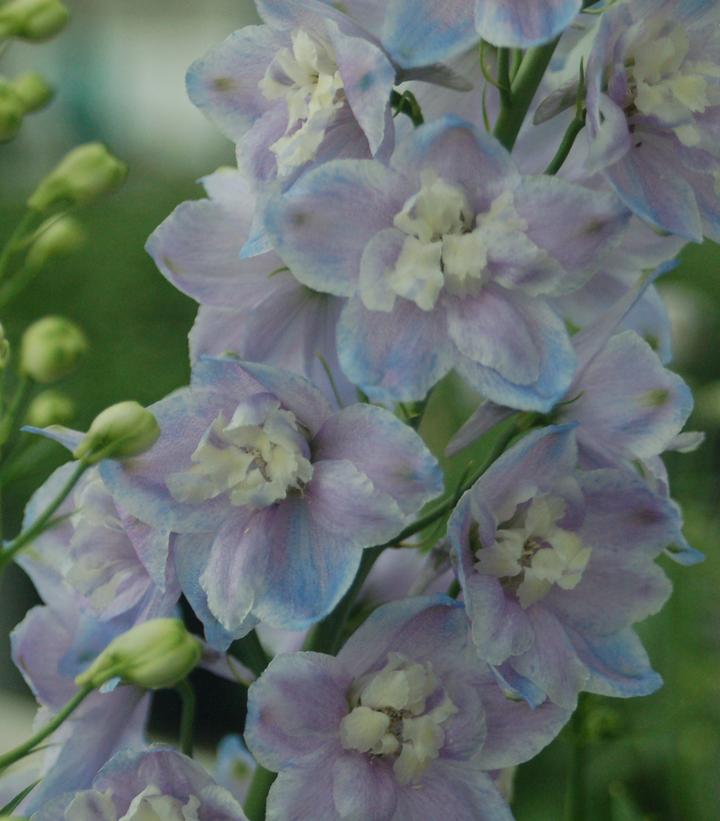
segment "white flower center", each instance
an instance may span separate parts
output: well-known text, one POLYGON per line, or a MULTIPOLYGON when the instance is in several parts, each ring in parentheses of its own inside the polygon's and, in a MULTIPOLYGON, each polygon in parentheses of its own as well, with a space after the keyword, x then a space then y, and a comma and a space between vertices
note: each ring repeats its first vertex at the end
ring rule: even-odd
POLYGON ((297 30, 291 35, 292 49, 286 48, 279 51, 258 86, 268 100, 286 99, 288 110, 288 124, 285 135, 269 147, 277 157, 278 173, 282 176, 313 159, 323 141, 326 130, 344 103, 343 82, 332 45, 302 30, 297 30))
POLYGON ((289 489, 299 489, 312 478, 313 471, 306 439, 300 431, 294 414, 281 408, 279 402, 273 397, 263 394, 239 404, 228 424, 220 413, 205 433, 191 457, 193 464, 187 471, 171 474, 166 481, 172 496, 179 501, 196 503, 206 501, 227 492, 231 504, 237 506, 266 507, 286 497, 289 489))
POLYGON ((565 514, 565 502, 560 497, 542 496, 533 499, 528 506, 518 511, 509 523, 497 531, 495 544, 478 549, 476 569, 481 573, 511 580, 510 588, 515 590, 520 604, 524 609, 542 599, 555 584, 565 590, 574 589, 579 583, 590 559, 591 549, 584 547, 576 534, 558 527, 557 523, 565 514))
POLYGON ((442 725, 458 711, 440 684, 429 663, 418 664, 397 653, 390 653, 385 668, 357 686, 353 700, 357 706, 342 720, 340 728, 341 742, 344 748, 382 757, 392 757, 395 776, 400 784, 417 783, 431 762, 437 758, 445 742, 445 735, 442 725))
POLYGON ((674 130, 679 139, 686 145, 693 146, 700 142, 700 133, 695 123, 695 115, 704 113, 709 106, 720 104, 720 93, 716 84, 708 81, 720 77, 720 66, 707 60, 693 60, 690 51, 690 41, 686 30, 679 24, 661 21, 644 29, 640 39, 631 50, 627 64, 630 99, 627 104, 635 107, 640 114, 655 118, 674 130))
POLYGON ((133 800, 125 814, 119 817, 110 790, 104 792, 90 791, 79 792, 64 812, 64 821, 85 821, 89 818, 105 821, 201 821, 198 811, 202 805, 196 796, 192 796, 184 803, 173 796, 165 795, 154 785, 149 785, 138 795, 133 800))
MULTIPOLYGON (((457 296, 478 292, 490 277, 488 266, 495 252, 506 250, 511 239, 516 243, 523 241, 527 225, 514 210, 512 192, 506 192, 496 199, 486 213, 475 215, 464 190, 439 178, 434 171, 426 169, 421 175, 421 190, 405 203, 403 209, 394 218, 394 226, 407 235, 394 268, 387 272, 387 283, 394 294, 414 302, 422 310, 429 311, 433 309, 443 289, 457 296)), ((368 304, 368 308, 378 307, 368 304)))

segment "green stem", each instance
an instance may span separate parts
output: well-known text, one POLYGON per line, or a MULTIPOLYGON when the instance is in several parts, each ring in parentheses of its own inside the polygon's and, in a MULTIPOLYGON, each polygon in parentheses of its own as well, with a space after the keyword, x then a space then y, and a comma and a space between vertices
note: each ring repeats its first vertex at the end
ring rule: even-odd
POLYGON ((23 405, 26 399, 31 386, 29 379, 25 376, 21 376, 14 395, 0 421, 0 446, 4 446, 10 436, 17 416, 23 405))
POLYGON ((580 117, 575 116, 565 132, 561 143, 556 153, 544 172, 549 175, 555 175, 561 168, 570 153, 576 139, 585 126, 585 116, 580 117))
POLYGON ((565 815, 566 821, 585 821, 586 817, 587 795, 587 768, 588 754, 587 741, 585 735, 585 711, 583 702, 581 699, 573 716, 571 724, 573 742, 569 772, 568 776, 565 815))
POLYGON ((13 255, 15 254, 36 218, 36 213, 29 209, 24 215, 7 241, 0 252, 0 280, 5 275, 8 266, 13 255))
POLYGON ((17 272, 0 288, 0 309, 4 308, 18 296, 35 278, 39 272, 39 269, 33 268, 22 268, 17 272))
POLYGON ((56 497, 45 510, 28 529, 24 531, 0 553, 0 574, 11 560, 12 561, 19 552, 35 538, 47 529, 54 514, 65 500, 89 466, 83 462, 79 462, 69 478, 56 497))
POLYGON ((511 83, 510 62, 511 56, 509 48, 499 48, 498 53, 497 84, 499 90, 502 108, 510 108, 512 105, 512 94, 511 83))
POLYGON ((0 756, 0 772, 29 754, 43 741, 54 733, 94 689, 91 685, 86 685, 73 696, 50 721, 25 742, 0 756))
POLYGON ((264 821, 266 814, 267 795, 277 775, 276 773, 267 770, 258 765, 256 769, 245 799, 244 809, 249 821, 264 821))
POLYGON ((175 687, 181 699, 182 707, 180 729, 180 747, 183 754, 190 757, 193 755, 194 731, 196 707, 196 698, 193 686, 186 678, 175 687))
POLYGON ((530 106, 559 42, 559 38, 550 43, 528 50, 519 68, 511 89, 512 95, 512 106, 502 106, 494 129, 494 135, 505 147, 509 152, 513 148, 530 106))
POLYGON ((270 658, 261 643, 256 631, 254 629, 246 636, 234 642, 229 651, 231 655, 240 661, 254 673, 258 677, 262 674, 270 662, 270 658))

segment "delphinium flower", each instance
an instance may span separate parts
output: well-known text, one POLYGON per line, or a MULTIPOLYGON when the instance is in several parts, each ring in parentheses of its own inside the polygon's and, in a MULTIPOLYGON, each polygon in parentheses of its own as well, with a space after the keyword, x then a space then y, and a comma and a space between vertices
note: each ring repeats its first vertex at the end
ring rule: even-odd
POLYGON ((152 821, 247 821, 242 809, 230 792, 215 783, 199 764, 169 748, 151 747, 137 751, 127 751, 116 754, 97 774, 88 789, 75 792, 69 791, 42 807, 30 817, 32 821, 152 821))
POLYGON ((587 65, 588 113, 586 134, 590 151, 585 173, 601 170, 628 207, 657 227, 699 243, 704 236, 720 239, 718 120, 720 116, 720 87, 718 53, 720 42, 720 7, 711 0, 625 0, 604 11, 587 65))
POLYGON ((265 25, 244 27, 192 66, 188 74, 188 91, 192 101, 238 145, 240 164, 254 180, 263 181, 294 177, 306 164, 340 156, 369 157, 391 151, 394 138, 389 98, 395 79, 395 69, 375 38, 346 15, 318 1, 258 0, 256 7, 265 25))
POLYGON ((446 118, 420 128, 397 148, 389 168, 375 161, 334 161, 305 174, 288 192, 272 199, 265 213, 265 227, 279 253, 301 281, 313 288, 349 298, 338 325, 339 357, 346 375, 373 399, 382 401, 422 399, 431 387, 453 367, 486 397, 523 409, 548 410, 567 389, 576 363, 565 325, 548 304, 548 299, 581 287, 601 266, 603 250, 619 240, 629 213, 608 193, 594 193, 553 177, 521 177, 507 152, 492 138, 457 118, 446 118))
POLYGON ((278 255, 270 250, 242 260, 240 253, 251 234, 257 198, 241 171, 227 168, 219 171, 203 180, 210 199, 182 203, 150 237, 147 248, 161 271, 173 285, 199 302, 201 306, 190 337, 191 359, 195 362, 201 355, 221 355, 230 351, 241 358, 286 368, 306 376, 331 395, 333 388, 324 369, 329 367, 335 390, 348 402, 356 398, 355 390, 345 378, 337 362, 335 330, 343 300, 314 291, 297 281, 278 255))
POLYGON ((662 679, 654 672, 631 625, 659 611, 670 593, 671 584, 654 560, 677 536, 680 524, 676 506, 650 488, 643 478, 626 468, 580 470, 573 426, 545 428, 530 434, 503 455, 463 498, 451 519, 449 530, 476 648, 482 658, 495 665, 507 663, 511 678, 518 675, 557 703, 572 709, 581 690, 623 697, 648 694, 659 687, 662 679))
POLYGON ((192 384, 151 407, 163 431, 155 446, 142 456, 122 462, 105 461, 100 471, 118 504, 144 522, 175 532, 174 551, 182 589, 204 623, 209 640, 219 646, 249 631, 259 619, 275 627, 302 629, 329 613, 349 586, 359 566, 363 549, 392 539, 443 486, 437 463, 417 435, 386 410, 366 405, 353 405, 337 412, 313 385, 301 377, 269 367, 219 358, 206 358, 196 364, 192 384))
POLYGON ((492 671, 469 650, 465 608, 444 596, 409 598, 378 608, 347 642, 337 657, 308 652, 279 655, 250 689, 246 741, 261 765, 280 774, 269 793, 267 818, 273 821, 314 818, 330 821, 348 818, 402 821, 449 816, 466 821, 512 819, 512 814, 487 773, 531 758, 555 736, 570 715, 548 701, 531 710, 524 702, 505 698, 492 671))
POLYGON ((571 22, 581 7, 581 0, 442 0, 389 0, 383 3, 376 0, 347 0, 342 5, 379 36, 384 46, 399 65, 412 67, 444 62, 483 40, 495 45, 525 48, 550 41, 561 33, 571 22))

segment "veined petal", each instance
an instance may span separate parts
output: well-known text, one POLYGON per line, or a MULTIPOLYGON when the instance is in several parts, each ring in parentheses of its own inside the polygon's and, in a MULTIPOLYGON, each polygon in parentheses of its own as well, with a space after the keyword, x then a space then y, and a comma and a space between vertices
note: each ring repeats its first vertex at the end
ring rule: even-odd
POLYGON ((581 8, 581 0, 476 0, 475 11, 475 19, 477 30, 484 39, 497 46, 525 48, 548 42, 561 33, 572 21, 581 8))

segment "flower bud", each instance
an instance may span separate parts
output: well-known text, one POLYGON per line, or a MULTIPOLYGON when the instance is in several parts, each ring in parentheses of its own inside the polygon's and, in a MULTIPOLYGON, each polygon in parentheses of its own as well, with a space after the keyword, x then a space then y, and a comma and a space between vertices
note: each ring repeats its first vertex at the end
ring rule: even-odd
POLYGON ((0 7, 0 37, 7 37, 11 36, 29 40, 43 40, 53 36, 63 29, 69 19, 69 13, 66 7, 58 0, 10 0, 0 7))
POLYGON ((97 689, 112 678, 120 678, 124 683, 131 684, 147 689, 169 688, 180 682, 197 666, 202 654, 202 645, 198 638, 190 634, 179 619, 159 618, 142 623, 114 639, 86 670, 76 678, 77 685, 83 687, 89 685, 97 689))
POLYGON ((105 458, 123 459, 138 455, 150 449, 160 435, 160 429, 156 420, 152 413, 134 401, 126 401, 111 406, 103 411, 93 420, 87 433, 73 453, 74 458, 81 460, 88 464, 93 464, 105 458))
POLYGON ((6 337, 2 324, 0 324, 0 371, 6 367, 10 358, 10 344, 6 337))
POLYGON ((42 180, 28 201, 28 206, 33 210, 43 213, 72 206, 88 204, 103 194, 118 188, 127 177, 127 166, 109 153, 105 146, 99 143, 88 143, 71 150, 48 176, 42 180))
POLYGON ((22 103, 25 113, 30 113, 39 110, 49 103, 54 95, 52 87, 45 81, 41 75, 35 72, 30 72, 18 76, 12 81, 11 85, 17 95, 22 103))
POLYGON ((80 328, 72 322, 62 317, 50 316, 37 321, 26 330, 21 341, 20 370, 37 382, 45 384, 59 380, 74 371, 87 349, 87 340, 80 328))
POLYGON ((46 390, 34 398, 28 407, 25 418, 25 424, 39 428, 44 428, 53 425, 68 425, 75 416, 76 410, 74 402, 67 395, 55 390, 46 390))
POLYGON ((51 218, 38 229, 37 238, 33 243, 27 255, 25 262, 25 267, 33 271, 41 270, 49 261, 69 255, 83 246, 87 238, 87 234, 81 223, 73 217, 66 216, 61 218, 51 218))
POLYGON ((25 110, 25 106, 15 90, 10 83, 0 78, 0 143, 9 141, 14 138, 21 126, 25 110))

